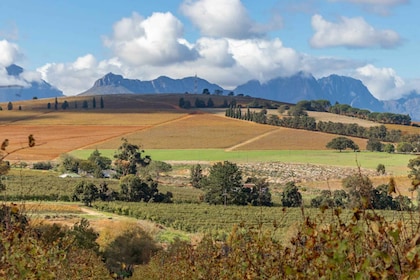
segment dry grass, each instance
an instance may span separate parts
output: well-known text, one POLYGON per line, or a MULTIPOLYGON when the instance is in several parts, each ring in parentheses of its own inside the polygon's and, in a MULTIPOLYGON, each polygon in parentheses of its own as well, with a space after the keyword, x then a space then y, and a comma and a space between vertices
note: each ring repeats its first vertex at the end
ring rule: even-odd
MULTIPOLYGON (((338 135, 318 132, 285 128, 280 127, 271 133, 250 143, 237 147, 241 150, 326 150, 326 144, 338 135)), ((365 147, 367 140, 353 137, 347 137, 354 141, 361 148, 365 147)))
POLYGON ((308 111, 308 116, 313 117, 318 121, 322 121, 326 122, 330 121, 334 122, 338 122, 346 124, 351 124, 355 123, 361 126, 366 127, 378 126, 379 124, 374 122, 357 118, 350 117, 341 115, 324 112, 314 112, 308 111))
MULTIPOLYGON (((277 128, 229 118, 222 117, 211 114, 193 114, 188 117, 136 132, 131 135, 127 136, 128 140, 134 143, 141 143, 144 148, 151 149, 177 149, 220 148, 227 148, 277 128)), ((106 149, 118 147, 120 143, 119 139, 113 139, 96 147, 100 149, 106 149)))

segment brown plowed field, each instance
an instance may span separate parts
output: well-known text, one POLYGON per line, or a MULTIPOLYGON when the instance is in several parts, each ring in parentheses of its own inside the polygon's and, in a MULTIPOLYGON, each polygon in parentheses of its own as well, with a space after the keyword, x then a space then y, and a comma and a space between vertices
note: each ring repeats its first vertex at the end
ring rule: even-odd
POLYGON ((23 147, 27 146, 27 138, 29 134, 33 134, 36 140, 36 144, 34 148, 22 149, 12 154, 6 159, 13 160, 34 161, 51 160, 62 154, 88 145, 117 137, 119 140, 121 136, 146 128, 141 126, 125 126, 71 125, 52 125, 48 126, 32 125, 13 125, 9 126, 0 126, 0 134, 3 139, 10 139, 10 143, 6 150, 10 152, 23 147))

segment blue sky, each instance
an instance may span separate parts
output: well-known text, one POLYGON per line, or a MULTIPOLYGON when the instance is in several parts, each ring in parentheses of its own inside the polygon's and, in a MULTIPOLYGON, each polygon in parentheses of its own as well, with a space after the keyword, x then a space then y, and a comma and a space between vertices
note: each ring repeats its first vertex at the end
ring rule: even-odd
POLYGON ((289 76, 299 71, 306 71, 318 78, 334 74, 350 76, 361 80, 378 99, 396 99, 413 90, 420 92, 420 76, 419 59, 420 41, 419 20, 420 1, 408 0, 258 0, 156 0, 152 1, 136 0, 103 1, 59 0, 18 0, 10 1, 0 0, 0 85, 25 83, 32 80, 43 79, 60 89, 67 95, 77 94, 91 87, 95 80, 110 72, 122 75, 127 78, 149 80, 164 75, 174 78, 196 75, 229 89, 253 79, 263 82, 279 76, 289 76), (26 70, 18 79, 9 77, 5 73, 5 67, 13 63, 21 66, 26 70))

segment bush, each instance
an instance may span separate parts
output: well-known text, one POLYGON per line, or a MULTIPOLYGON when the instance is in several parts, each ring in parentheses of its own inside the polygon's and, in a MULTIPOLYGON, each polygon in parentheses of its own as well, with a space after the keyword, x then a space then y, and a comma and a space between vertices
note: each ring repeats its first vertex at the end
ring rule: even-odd
POLYGON ((38 162, 33 164, 33 169, 40 170, 48 170, 53 169, 53 166, 51 162, 38 162))
POLYGON ((303 217, 297 228, 297 232, 284 244, 272 238, 272 233, 264 231, 261 227, 247 227, 243 225, 235 227, 227 238, 221 241, 215 241, 214 236, 206 235, 197 246, 181 241, 175 242, 168 250, 162 251, 152 258, 148 265, 137 267, 132 279, 239 279, 420 279, 420 249, 418 232, 410 230, 413 222, 418 227, 415 216, 406 225, 401 220, 394 223, 387 222, 383 216, 371 212, 356 210, 352 212, 349 221, 342 216, 340 209, 332 209, 331 214, 325 212, 318 218, 303 217), (326 221, 327 215, 333 218, 326 221))
POLYGON ((104 253, 105 262, 107 267, 112 273, 116 273, 120 277, 128 277, 132 275, 134 265, 144 264, 148 263, 153 254, 157 252, 159 248, 153 239, 145 232, 139 228, 135 228, 125 232, 119 236, 106 247, 104 253))
POLYGON ((297 187, 294 182, 288 182, 285 187, 284 191, 282 192, 281 197, 282 205, 285 207, 300 207, 302 204, 302 197, 297 187))

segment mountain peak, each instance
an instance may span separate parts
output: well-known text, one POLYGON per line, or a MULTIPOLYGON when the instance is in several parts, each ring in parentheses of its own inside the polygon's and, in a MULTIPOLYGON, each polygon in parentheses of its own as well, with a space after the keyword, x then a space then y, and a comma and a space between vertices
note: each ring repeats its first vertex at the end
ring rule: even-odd
POLYGON ((7 67, 6 66, 6 70, 9 76, 18 76, 23 72, 23 68, 15 64, 12 64, 7 67))

